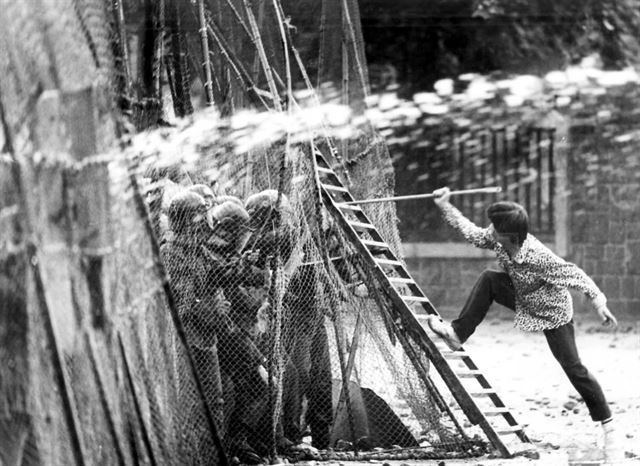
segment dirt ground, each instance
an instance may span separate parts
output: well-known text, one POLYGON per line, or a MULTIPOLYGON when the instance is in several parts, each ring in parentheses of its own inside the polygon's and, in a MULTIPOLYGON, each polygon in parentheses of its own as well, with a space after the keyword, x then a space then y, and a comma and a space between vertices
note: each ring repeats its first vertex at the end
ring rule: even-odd
MULTIPOLYGON (((498 310, 489 320, 483 323, 465 346, 521 424, 526 426, 526 430, 541 456, 537 461, 521 458, 507 461, 499 460, 473 460, 461 462, 448 461, 447 464, 500 465, 538 464, 543 465, 588 464, 601 458, 602 435, 600 425, 591 421, 586 408, 549 351, 543 334, 523 332, 513 328, 511 312, 498 310)), ((600 382, 611 404, 615 422, 626 441, 625 449, 633 456, 640 455, 640 309, 638 316, 619 316, 619 326, 614 330, 604 329, 592 314, 582 310, 575 315, 577 344, 583 362, 600 382)), ((640 464, 640 458, 630 458, 625 464, 640 464)))
MULTIPOLYGON (((591 421, 586 407, 549 351, 543 334, 523 332, 512 327, 513 314, 508 310, 494 309, 487 320, 481 325, 465 346, 467 350, 526 430, 540 456, 537 460, 521 457, 508 460, 481 458, 461 461, 446 461, 446 465, 503 466, 537 465, 549 466, 598 464, 602 457, 602 434, 600 425, 591 421)), ((637 315, 619 316, 619 326, 612 330, 604 328, 589 310, 577 310, 575 316, 577 345, 583 362, 600 382, 611 404, 615 423, 625 439, 628 459, 622 464, 640 465, 640 308, 637 315)), ((454 317, 445 312, 444 318, 454 317)), ((435 461, 422 464, 439 464, 435 461)))
MULTIPOLYGON (((522 456, 507 460, 484 457, 465 460, 388 462, 389 466, 424 465, 452 466, 456 465, 475 466, 573 466, 602 464, 602 434, 600 425, 591 421, 586 408, 551 354, 542 333, 525 333, 513 327, 512 312, 492 309, 491 317, 482 324, 465 346, 467 350, 520 422, 533 442, 538 459, 527 458, 522 456)), ((621 464, 640 465, 640 308, 637 316, 619 316, 619 325, 615 331, 603 328, 592 313, 580 311, 575 315, 577 344, 583 362, 600 382, 612 406, 615 421, 625 440, 628 459, 621 464)), ((360 463, 345 463, 346 466, 354 466, 360 463)), ((442 317, 452 318, 447 312, 442 317)))

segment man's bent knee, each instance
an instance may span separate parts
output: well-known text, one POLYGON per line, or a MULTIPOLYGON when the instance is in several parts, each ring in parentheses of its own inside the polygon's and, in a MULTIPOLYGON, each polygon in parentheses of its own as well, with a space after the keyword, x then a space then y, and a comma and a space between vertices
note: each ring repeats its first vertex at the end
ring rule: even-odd
POLYGON ((581 361, 558 361, 565 372, 565 373, 571 377, 575 377, 584 378, 589 376, 589 372, 587 368, 583 365, 581 361))

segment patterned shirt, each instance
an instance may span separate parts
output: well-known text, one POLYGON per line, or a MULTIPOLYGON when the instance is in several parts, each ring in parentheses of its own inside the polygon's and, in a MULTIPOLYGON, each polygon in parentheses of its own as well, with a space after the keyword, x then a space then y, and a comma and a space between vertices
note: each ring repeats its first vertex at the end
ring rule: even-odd
POLYGON ((606 305, 606 298, 593 281, 584 271, 574 264, 567 262, 556 255, 529 233, 517 254, 512 258, 503 246, 494 239, 490 229, 478 227, 451 204, 446 203, 440 207, 446 222, 461 233, 467 241, 477 247, 492 250, 496 253, 498 263, 511 279, 515 290, 515 327, 527 331, 537 331, 557 328, 569 322, 573 316, 573 306, 569 289, 579 290, 592 300, 597 308, 606 305))

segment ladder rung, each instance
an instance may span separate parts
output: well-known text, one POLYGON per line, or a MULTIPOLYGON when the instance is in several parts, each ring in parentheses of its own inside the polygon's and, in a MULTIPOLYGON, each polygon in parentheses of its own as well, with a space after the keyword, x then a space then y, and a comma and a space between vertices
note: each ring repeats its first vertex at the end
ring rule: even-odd
POLYGON ((335 176, 335 172, 332 169, 324 167, 318 166, 317 167, 317 171, 323 173, 330 174, 334 174, 335 176))
POLYGON ((477 397, 486 396, 497 395, 497 393, 492 389, 480 389, 478 390, 473 390, 469 391, 469 395, 477 397))
POLYGON ((317 167, 316 176, 320 178, 323 193, 322 200, 326 207, 333 213, 358 250, 364 253, 371 266, 375 265, 373 270, 382 280, 386 279, 387 287, 397 307, 398 319, 402 325, 407 320, 418 325, 420 341, 436 351, 433 363, 441 373, 444 382, 452 392, 459 391, 465 392, 465 403, 461 403, 460 407, 474 425, 479 423, 493 445, 504 457, 512 456, 511 449, 505 445, 507 439, 502 439, 500 435, 515 434, 524 442, 528 441, 522 427, 517 424, 508 408, 504 407, 496 391, 485 382, 484 375, 475 367, 467 351, 451 351, 442 339, 431 337, 422 322, 417 322, 416 318, 423 317, 422 309, 417 310, 415 304, 419 304, 429 314, 437 314, 431 303, 407 270, 405 264, 396 258, 391 248, 378 233, 365 214, 366 209, 353 198, 349 189, 342 184, 337 174, 321 153, 316 152, 317 167), (487 422, 488 417, 503 415, 504 428, 498 428, 487 422), (476 389, 468 387, 465 378, 476 378, 476 389), (489 400, 479 400, 484 396, 489 400), (485 410, 481 405, 487 405, 485 410))
POLYGON ((466 370, 468 371, 464 371, 456 373, 457 376, 461 378, 474 378, 479 376, 483 376, 483 373, 479 370, 466 370))
POLYGON ((337 185, 321 184, 322 187, 327 190, 340 192, 347 193, 348 191, 348 189, 342 186, 337 185))
POLYGON ((462 359, 469 356, 466 352, 462 351, 455 351, 448 350, 444 351, 441 351, 442 355, 446 358, 453 359, 462 359))
POLYGON ((441 354, 449 350, 449 347, 447 345, 443 344, 437 344, 441 342, 434 342, 435 346, 441 354))
POLYGON ((371 230, 375 229, 375 226, 371 225, 372 224, 348 220, 348 223, 355 229, 360 229, 371 230))
POLYGON ((486 416, 496 416, 506 414, 510 412, 509 408, 503 407, 499 407, 501 408, 493 408, 484 410, 483 413, 486 416))
POLYGON ((351 204, 339 203, 340 202, 336 203, 336 205, 339 209, 346 210, 360 211, 361 212, 362 210, 360 206, 355 204, 351 204))
POLYGON ((361 240, 362 244, 369 247, 389 249, 389 247, 386 243, 377 241, 367 240, 361 240))
POLYGON ((516 425, 512 426, 495 429, 496 433, 500 435, 511 434, 513 434, 521 431, 524 429, 519 425, 516 425))
MULTIPOLYGON (((400 298, 404 301, 416 302, 420 302, 429 303, 430 302, 428 298, 424 296, 416 296, 404 295, 400 298)), ((423 316, 419 316, 420 319, 423 316)))
POLYGON ((388 276, 388 279, 393 282, 397 283, 410 284, 415 284, 415 282, 414 280, 410 278, 396 277, 392 276, 388 276))
POLYGON ((375 260, 378 264, 385 265, 399 266, 403 266, 403 265, 400 261, 387 259, 380 258, 376 258, 375 260))

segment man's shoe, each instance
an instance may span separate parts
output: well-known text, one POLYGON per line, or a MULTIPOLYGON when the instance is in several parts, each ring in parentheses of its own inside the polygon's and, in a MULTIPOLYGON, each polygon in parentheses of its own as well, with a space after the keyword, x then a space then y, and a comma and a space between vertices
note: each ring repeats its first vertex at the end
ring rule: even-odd
POLYGON ((442 320, 439 316, 433 315, 428 315, 427 322, 431 330, 437 335, 442 338, 449 348, 453 351, 459 351, 462 347, 462 343, 450 324, 442 320))
POLYGON ((613 421, 603 425, 604 435, 604 465, 620 465, 625 459, 624 444, 624 440, 621 434, 614 426, 613 421))

